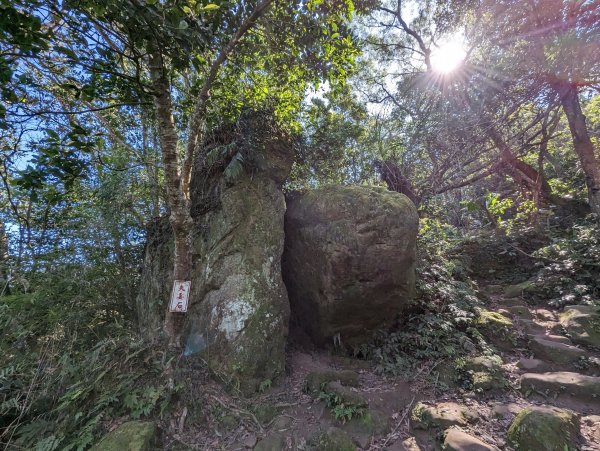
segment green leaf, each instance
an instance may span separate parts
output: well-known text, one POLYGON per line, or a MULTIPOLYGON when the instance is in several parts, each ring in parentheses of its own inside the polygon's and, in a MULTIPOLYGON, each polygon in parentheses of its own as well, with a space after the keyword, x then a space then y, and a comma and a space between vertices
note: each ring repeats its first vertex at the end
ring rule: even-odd
POLYGON ((221 7, 218 5, 213 3, 209 3, 209 4, 203 6, 201 9, 205 11, 210 11, 219 9, 221 7))

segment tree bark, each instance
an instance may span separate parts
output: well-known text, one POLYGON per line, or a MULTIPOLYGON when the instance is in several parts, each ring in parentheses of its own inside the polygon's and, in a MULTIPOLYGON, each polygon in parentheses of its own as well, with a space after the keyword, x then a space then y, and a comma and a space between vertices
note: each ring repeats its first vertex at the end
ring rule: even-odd
POLYGON ((595 150, 586 126, 586 118, 582 111, 576 86, 567 82, 561 82, 555 86, 559 94, 562 107, 567 118, 573 141, 574 149, 578 156, 584 173, 590 207, 593 213, 600 214, 600 164, 595 154, 595 150))
POLYGON ((547 202, 556 205, 565 205, 568 201, 552 193, 551 187, 541 173, 540 173, 533 167, 527 163, 519 159, 513 152, 510 147, 495 130, 491 129, 488 132, 490 137, 496 146, 500 151, 500 159, 515 182, 526 189, 536 197, 538 197, 547 202))
POLYGON ((389 190, 404 194, 417 206, 420 204, 420 197, 413 188, 411 182, 403 175, 399 166, 392 161, 388 160, 384 161, 380 160, 376 160, 374 163, 375 168, 379 171, 381 178, 387 185, 389 190))
MULTIPOLYGON (((172 105, 169 88, 169 84, 160 51, 155 49, 151 53, 150 67, 154 99, 154 104, 161 147, 167 193, 167 201, 170 212, 169 220, 173 231, 175 249, 174 254, 173 280, 190 280, 191 270, 191 249, 193 222, 190 212, 189 202, 183 192, 177 152, 179 142, 172 114, 172 105)), ((169 345, 176 347, 180 346, 180 338, 182 330, 184 313, 170 313, 167 302, 167 311, 165 316, 164 331, 169 340, 169 345)))

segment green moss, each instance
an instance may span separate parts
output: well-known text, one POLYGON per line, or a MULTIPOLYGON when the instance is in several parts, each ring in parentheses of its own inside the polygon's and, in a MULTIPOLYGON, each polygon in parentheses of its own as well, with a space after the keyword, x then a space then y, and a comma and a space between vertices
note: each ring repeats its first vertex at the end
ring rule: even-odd
POLYGON ((535 290, 535 283, 529 280, 524 282, 514 285, 507 286, 504 291, 504 296, 508 298, 513 298, 521 296, 525 293, 535 290))
POLYGON ((271 404, 263 404, 255 407, 254 412, 257 418, 261 423, 261 424, 265 425, 272 421, 279 413, 279 409, 271 404))
POLYGON ((505 328, 513 326, 513 322, 507 317, 497 312, 485 310, 481 311, 477 320, 476 319, 476 324, 480 326, 487 327, 498 327, 505 328))
POLYGON ((560 315, 560 321, 574 343, 584 345, 595 347, 600 347, 600 309, 591 306, 579 305, 568 307, 560 315))
POLYGON ((316 451, 356 451, 357 447, 353 443, 350 437, 343 431, 337 428, 330 428, 327 432, 320 435, 315 441, 314 446, 316 451))
POLYGON ((374 411, 366 411, 363 415, 348 421, 343 426, 344 430, 352 434, 362 434, 370 436, 376 436, 383 435, 390 429, 388 417, 383 413, 376 410, 374 411))
POLYGON ((498 355, 492 356, 483 356, 457 359, 456 364, 456 374, 457 382, 464 387, 479 392, 499 390, 507 387, 508 383, 501 368, 502 360, 498 355))
POLYGON ((528 408, 523 410, 515 417, 508 431, 508 439, 518 451, 568 451, 577 449, 578 423, 576 416, 572 413, 566 410, 543 408, 528 408))
POLYGON ((497 312, 482 310, 475 322, 475 325, 477 329, 486 340, 502 350, 512 349, 517 344, 518 338, 513 327, 513 322, 507 317, 497 312))
POLYGON ((154 424, 150 422, 136 421, 131 421, 123 424, 113 431, 104 436, 100 442, 91 448, 91 451, 149 451, 153 444, 156 430, 154 424))

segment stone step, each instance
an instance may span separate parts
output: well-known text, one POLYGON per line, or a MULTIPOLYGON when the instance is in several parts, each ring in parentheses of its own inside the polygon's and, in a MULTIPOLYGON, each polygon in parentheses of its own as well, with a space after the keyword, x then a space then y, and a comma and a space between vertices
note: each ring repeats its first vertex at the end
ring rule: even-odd
POLYGON ((567 337, 561 335, 549 334, 528 334, 528 335, 530 339, 534 339, 536 337, 543 339, 543 340, 557 342, 565 344, 574 346, 570 339, 567 337))
POLYGON ((534 318, 534 316, 527 306, 523 306, 516 305, 514 306, 509 306, 504 309, 508 311, 510 316, 514 319, 528 319, 530 320, 534 318))
POLYGON ((443 451, 499 451, 497 447, 487 444, 478 438, 466 433, 459 429, 455 428, 451 428, 446 431, 443 447, 443 451))
POLYGON ((516 324, 522 327, 522 328, 526 334, 535 335, 546 334, 546 327, 541 325, 537 323, 532 320, 525 319, 521 319, 516 322, 516 324))
POLYGON ((522 370, 528 372, 546 372, 551 370, 550 365, 542 360, 533 358, 521 358, 517 363, 517 367, 522 370))
POLYGON ((586 401, 594 402, 600 402, 600 377, 588 376, 572 372, 548 372, 546 373, 526 373, 521 376, 521 391, 526 392, 533 390, 551 395, 560 394, 567 394, 586 401))
POLYGON ((530 342, 529 347, 537 358, 550 361, 559 364, 567 365, 577 362, 581 357, 585 357, 587 355, 586 351, 571 345, 555 341, 548 340, 539 336, 534 336, 530 342))

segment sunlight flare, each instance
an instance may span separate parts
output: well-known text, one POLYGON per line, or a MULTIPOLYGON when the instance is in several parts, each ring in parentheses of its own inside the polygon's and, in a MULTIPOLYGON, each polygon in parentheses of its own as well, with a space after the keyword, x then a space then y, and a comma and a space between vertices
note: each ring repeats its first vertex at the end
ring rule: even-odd
POLYGON ((457 41, 450 41, 443 44, 433 51, 431 55, 431 61, 432 69, 436 72, 444 74, 447 74, 457 69, 462 64, 466 57, 466 52, 462 44, 457 41))

